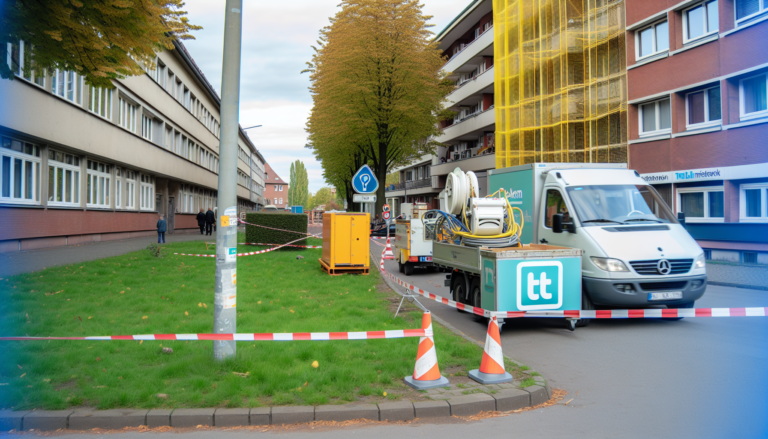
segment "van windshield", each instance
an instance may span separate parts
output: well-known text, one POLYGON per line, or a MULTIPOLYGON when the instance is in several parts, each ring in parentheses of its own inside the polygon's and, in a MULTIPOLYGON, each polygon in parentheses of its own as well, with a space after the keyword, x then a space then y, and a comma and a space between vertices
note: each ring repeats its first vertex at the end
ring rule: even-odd
POLYGON ((666 204, 654 188, 648 185, 593 185, 589 186, 582 186, 568 187, 567 190, 580 221, 584 226, 601 226, 610 223, 628 224, 677 223, 676 219, 666 204))

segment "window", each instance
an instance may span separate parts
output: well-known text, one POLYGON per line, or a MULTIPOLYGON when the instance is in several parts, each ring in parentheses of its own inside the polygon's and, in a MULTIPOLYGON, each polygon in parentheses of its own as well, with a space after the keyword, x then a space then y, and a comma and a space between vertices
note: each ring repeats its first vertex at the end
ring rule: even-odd
POLYGON ((738 26, 752 21, 757 18, 768 10, 768 0, 735 0, 736 25, 738 26))
POLYGON ((152 141, 152 129, 153 119, 142 114, 142 128, 141 133, 142 137, 148 140, 152 141))
POLYGON ((19 204, 38 204, 40 200, 39 192, 40 188, 40 149, 36 145, 7 137, 3 137, 0 152, 0 202, 19 204))
POLYGON ((741 253, 741 262, 745 264, 757 264, 758 262, 758 253, 756 252, 750 252, 744 251, 742 252, 741 253))
POLYGON ((572 220, 569 214, 567 205, 560 190, 550 189, 547 192, 545 212, 544 219, 545 217, 545 227, 552 228, 553 218, 554 214, 563 214, 563 223, 571 223, 572 220))
POLYGON ((664 134, 671 131, 670 99, 668 98, 646 104, 640 105, 639 117, 640 121, 639 123, 641 136, 664 134))
POLYGON ((48 204, 53 206, 57 205, 62 206, 80 206, 80 158, 74 155, 60 152, 49 149, 48 156, 48 204))
POLYGON ((282 185, 278 185, 278 191, 283 191, 283 187, 282 185))
POLYGON ((54 94, 71 101, 80 104, 81 102, 81 93, 82 87, 78 91, 78 83, 82 81, 80 77, 74 72, 56 69, 51 77, 52 83, 52 91, 54 94))
POLYGON ((282 205, 283 204, 283 200, 281 197, 279 200, 279 204, 282 205))
POLYGON ((678 211, 685 214, 686 221, 693 222, 722 222, 724 218, 724 194, 722 186, 713 186, 709 187, 683 188, 677 189, 678 197, 678 211))
POLYGON ((45 77, 42 75, 38 76, 31 70, 32 66, 32 54, 31 45, 22 40, 17 43, 8 43, 8 63, 9 67, 14 74, 26 80, 34 83, 44 88, 44 83, 45 77))
POLYGON ((155 199, 154 190, 154 177, 145 174, 141 174, 140 193, 140 210, 154 210, 154 204, 155 199))
POLYGON ((116 179, 115 184, 115 209, 122 209, 123 195, 122 197, 123 191, 123 185, 121 180, 122 172, 121 168, 116 167, 115 172, 116 179))
POLYGON ((768 116, 768 74, 764 73, 759 75, 753 76, 739 81, 740 103, 740 112, 742 120, 768 116))
POLYGON ((136 114, 137 106, 130 103, 126 100, 121 97, 119 99, 119 117, 118 124, 124 128, 132 132, 135 132, 136 114))
POLYGON ((721 121, 721 111, 720 88, 718 86, 686 94, 687 125, 689 129, 709 125, 718 125, 721 121))
POLYGON ((669 34, 667 21, 663 21, 636 32, 636 58, 637 60, 669 50, 669 34))
POLYGON ((90 93, 89 110, 107 119, 111 119, 112 93, 112 89, 98 88, 91 86, 90 89, 90 93))
POLYGON ((768 222, 768 182, 761 184, 749 184, 741 185, 740 192, 740 220, 746 222, 768 222))
POLYGON ((125 179, 124 183, 125 189, 125 209, 135 209, 135 201, 136 175, 135 171, 125 170, 125 179))
POLYGON ((683 42, 686 43, 717 32, 719 27, 718 18, 718 7, 717 0, 714 0, 701 3, 693 7, 688 9, 683 12, 683 42))
POLYGON ((88 160, 87 163, 87 207, 110 208, 110 192, 111 166, 106 164, 88 160))

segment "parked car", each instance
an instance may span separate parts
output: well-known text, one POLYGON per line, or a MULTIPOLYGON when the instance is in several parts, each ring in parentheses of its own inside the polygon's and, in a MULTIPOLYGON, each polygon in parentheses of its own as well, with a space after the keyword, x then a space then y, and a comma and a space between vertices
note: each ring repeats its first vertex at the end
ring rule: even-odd
MULTIPOLYGON (((370 233, 370 236, 382 237, 386 237, 387 235, 387 228, 385 227, 381 227, 378 229, 372 229, 370 233)), ((395 234, 396 226, 394 222, 392 222, 389 227, 389 236, 393 238, 394 238, 395 234)))
POLYGON ((274 205, 266 205, 263 210, 266 211, 278 211, 278 208, 274 205))

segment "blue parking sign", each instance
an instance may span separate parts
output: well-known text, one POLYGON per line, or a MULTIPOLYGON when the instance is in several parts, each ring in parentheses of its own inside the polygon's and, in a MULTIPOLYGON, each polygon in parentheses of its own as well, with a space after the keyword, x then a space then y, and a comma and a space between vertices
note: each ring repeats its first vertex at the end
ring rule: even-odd
POLYGON ((355 192, 359 194, 371 194, 376 192, 379 184, 377 179, 371 168, 366 164, 361 167, 354 175, 352 179, 352 185, 355 192))

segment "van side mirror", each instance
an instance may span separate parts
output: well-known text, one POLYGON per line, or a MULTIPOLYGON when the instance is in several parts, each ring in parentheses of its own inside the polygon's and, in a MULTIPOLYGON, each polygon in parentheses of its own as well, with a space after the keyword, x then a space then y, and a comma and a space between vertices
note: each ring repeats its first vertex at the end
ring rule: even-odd
POLYGON ((561 214, 554 214, 552 218, 552 227, 553 233, 563 233, 563 215, 561 214))

